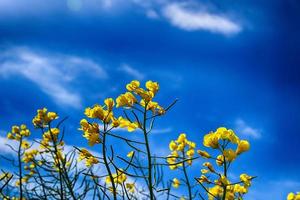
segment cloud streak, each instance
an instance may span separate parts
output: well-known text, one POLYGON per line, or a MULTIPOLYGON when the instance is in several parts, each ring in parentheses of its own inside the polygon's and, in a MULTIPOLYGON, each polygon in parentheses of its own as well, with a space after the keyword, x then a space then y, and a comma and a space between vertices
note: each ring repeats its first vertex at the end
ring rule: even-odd
POLYGON ((53 99, 56 104, 63 106, 67 106, 75 108, 81 108, 82 100, 80 94, 73 88, 71 86, 72 81, 74 80, 83 73, 88 73, 101 79, 108 78, 107 74, 101 66, 89 59, 66 55, 44 55, 38 54, 26 48, 14 48, 4 52, 0 58, 0 76, 8 78, 14 75, 22 76, 23 77, 39 86, 42 91, 53 99))
POLYGON ((188 9, 182 4, 176 3, 172 3, 174 4, 169 4, 163 9, 163 13, 167 20, 174 26, 187 31, 194 31, 203 30, 226 35, 230 35, 238 33, 242 30, 242 27, 236 23, 224 16, 203 11, 192 11, 188 9))
POLYGON ((261 137, 261 131, 250 126, 243 120, 239 118, 235 122, 235 128, 237 132, 245 136, 250 137, 256 139, 262 138, 261 137))
POLYGON ((139 80, 143 80, 145 77, 145 75, 136 69, 131 66, 127 64, 123 64, 119 69, 120 71, 124 72, 128 75, 133 77, 134 78, 139 80))

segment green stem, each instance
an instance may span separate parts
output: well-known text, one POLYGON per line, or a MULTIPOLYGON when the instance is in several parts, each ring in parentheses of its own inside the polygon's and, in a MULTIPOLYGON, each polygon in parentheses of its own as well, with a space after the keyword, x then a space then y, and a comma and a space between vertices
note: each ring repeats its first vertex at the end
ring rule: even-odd
POLYGON ((109 177, 111 181, 113 192, 112 190, 113 195, 113 199, 116 200, 117 198, 117 193, 116 188, 112 174, 112 173, 109 166, 106 155, 107 154, 106 151, 106 127, 104 123, 104 128, 103 141, 102 148, 103 158, 104 164, 108 173, 109 177))
MULTIPOLYGON (((186 182, 188 188, 189 198, 191 200, 192 198, 192 194, 190 182, 187 174, 186 166, 186 162, 184 160, 183 164, 183 170, 186 181, 186 182)), ((182 151, 183 157, 185 160, 185 156, 184 151, 182 151)))
POLYGON ((19 187, 20 195, 20 199, 23 199, 23 195, 22 182, 22 168, 21 155, 22 151, 21 153, 22 145, 22 140, 23 142, 22 137, 23 136, 21 136, 19 144, 18 153, 18 158, 19 166, 18 164, 19 168, 19 183, 20 181, 19 187))
POLYGON ((152 177, 152 165, 151 154, 150 147, 149 143, 148 138, 146 127, 147 117, 147 107, 148 103, 146 103, 145 106, 143 120, 143 130, 145 142, 146 148, 147 157, 148 161, 148 185, 150 197, 150 200, 154 200, 153 188, 152 177))

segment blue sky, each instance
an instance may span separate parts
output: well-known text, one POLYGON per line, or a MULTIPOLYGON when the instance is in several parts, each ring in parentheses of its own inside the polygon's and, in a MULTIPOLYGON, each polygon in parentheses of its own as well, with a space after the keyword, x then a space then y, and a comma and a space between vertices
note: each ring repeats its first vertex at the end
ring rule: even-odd
MULTIPOLYGON (((159 82, 162 87, 157 100, 166 105, 173 99, 179 99, 174 109, 158 123, 157 134, 162 138, 159 142, 153 139, 153 146, 163 151, 169 140, 177 137, 178 133, 185 132, 194 140, 200 143, 204 134, 221 126, 232 128, 242 137, 250 140, 252 150, 237 161, 236 167, 259 177, 254 183, 247 199, 283 199, 289 191, 297 191, 300 187, 300 172, 299 135, 298 126, 300 119, 299 36, 300 4, 295 0, 235 1, 231 0, 215 1, 123 0, 50 0, 43 1, 35 0, 20 1, 16 0, 1 0, 0 5, 0 116, 0 129, 3 137, 11 125, 25 122, 29 124, 37 108, 45 106, 61 115, 70 117, 66 123, 68 131, 66 138, 68 145, 86 145, 78 129, 78 122, 83 116, 83 109, 96 103, 101 103, 105 97, 115 97, 124 91, 124 85, 133 79, 144 81, 151 79, 159 82)), ((34 137, 40 137, 39 133, 34 133, 34 137)))

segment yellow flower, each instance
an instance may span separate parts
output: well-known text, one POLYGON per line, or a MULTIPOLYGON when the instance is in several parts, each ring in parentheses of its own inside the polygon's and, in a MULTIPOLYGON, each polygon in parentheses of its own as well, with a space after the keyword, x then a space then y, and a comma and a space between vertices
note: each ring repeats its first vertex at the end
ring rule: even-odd
POLYGON ((137 100, 133 94, 129 92, 124 93, 126 94, 122 94, 118 97, 117 97, 116 102, 116 104, 117 102, 116 107, 132 107, 135 102, 136 104, 137 100))
POLYGON ((251 181, 252 177, 246 174, 242 174, 240 175, 240 179, 244 184, 244 186, 249 187, 251 185, 251 181))
POLYGON ((231 149, 226 149, 228 150, 224 150, 224 152, 223 152, 226 159, 227 160, 230 162, 233 162, 231 161, 235 160, 236 156, 237 156, 235 151, 234 151, 231 149))
POLYGON ((287 197, 287 200, 294 200, 295 198, 295 194, 293 193, 289 193, 287 197))
POLYGON ((175 141, 172 140, 169 144, 169 148, 171 151, 175 151, 177 148, 177 143, 176 145, 175 141))
POLYGON ((94 165, 95 164, 99 163, 98 159, 92 155, 89 151, 83 148, 83 149, 80 150, 79 156, 78 160, 80 161, 85 159, 86 161, 86 163, 85 163, 87 167, 90 167, 94 165))
POLYGON ((114 100, 111 98, 107 98, 107 100, 106 98, 104 102, 107 108, 107 110, 111 111, 113 108, 114 104, 114 100))
POLYGON ((126 183, 126 185, 125 185, 127 190, 131 193, 133 193, 135 190, 135 184, 133 183, 126 183))
POLYGON ((189 149, 186 153, 186 154, 189 158, 194 156, 195 151, 193 150, 195 149, 189 149))
POLYGON ((210 147, 215 149, 219 147, 219 145, 218 136, 212 132, 211 132, 207 134, 206 134, 203 139, 203 145, 207 147, 210 147))
POLYGON ((290 193, 288 194, 287 199, 288 200, 300 200, 300 192, 296 193, 298 194, 290 193))
POLYGON ((179 143, 184 143, 185 145, 186 141, 186 134, 185 133, 181 133, 178 138, 177 141, 179 143))
POLYGON ((215 171, 211 163, 210 162, 206 162, 202 164, 204 165, 203 166, 207 167, 211 172, 215 172, 215 171))
POLYGON ((145 85, 147 89, 155 94, 159 89, 159 84, 156 82, 154 82, 150 80, 151 81, 147 81, 145 85))
POLYGON ((78 129, 83 131, 83 137, 85 137, 88 141, 90 146, 101 143, 101 140, 99 134, 99 125, 96 123, 94 123, 90 124, 86 119, 82 119, 80 122, 81 127, 82 128, 78 129))
POLYGON ((218 155, 216 161, 217 165, 219 166, 223 165, 224 161, 224 156, 222 155, 218 155))
POLYGON ((208 193, 209 197, 208 200, 214 200, 216 196, 217 197, 221 197, 223 193, 223 188, 221 186, 217 185, 213 186, 215 187, 209 188, 209 195, 208 193))
POLYGON ((51 121, 58 118, 58 117, 57 113, 53 112, 49 112, 48 111, 47 116, 49 119, 51 121))
POLYGON ((239 184, 235 184, 234 187, 234 189, 233 189, 235 193, 237 193, 246 194, 248 191, 248 189, 243 186, 239 184))
POLYGON ((129 84, 126 85, 126 89, 131 92, 132 91, 133 91, 139 88, 140 84, 140 82, 136 80, 131 81, 129 84))
POLYGON ((249 150, 250 149, 250 145, 248 141, 244 140, 242 140, 238 142, 238 146, 236 152, 237 156, 238 155, 249 150))
POLYGON ((200 150, 197 150, 197 153, 204 158, 210 158, 211 157, 208 152, 200 150))
POLYGON ((208 183, 209 182, 208 178, 204 175, 201 175, 201 177, 197 179, 200 183, 206 183, 204 182, 208 183))
POLYGON ((130 151, 127 155, 128 158, 132 158, 134 154, 134 151, 130 151))
POLYGON ((172 186, 175 188, 178 188, 180 185, 180 181, 176 178, 174 178, 172 182, 172 186))
POLYGON ((38 109, 37 111, 37 115, 33 118, 32 123, 33 123, 35 127, 43 127, 47 125, 48 125, 48 123, 58 118, 58 115, 54 112, 48 112, 47 108, 41 108, 43 109, 38 109))
POLYGON ((137 122, 131 122, 128 120, 124 118, 120 117, 118 119, 119 123, 119 127, 122 128, 127 128, 128 131, 131 132, 135 130, 139 127, 137 122))
POLYGON ((15 139, 14 135, 12 133, 8 133, 7 136, 7 138, 11 140, 15 139))
POLYGON ((22 159, 23 162, 26 163, 32 162, 35 157, 38 153, 38 150, 34 149, 30 150, 25 151, 24 155, 22 159))
POLYGON ((21 148, 26 149, 27 149, 31 146, 30 145, 27 141, 23 140, 21 146, 21 148))

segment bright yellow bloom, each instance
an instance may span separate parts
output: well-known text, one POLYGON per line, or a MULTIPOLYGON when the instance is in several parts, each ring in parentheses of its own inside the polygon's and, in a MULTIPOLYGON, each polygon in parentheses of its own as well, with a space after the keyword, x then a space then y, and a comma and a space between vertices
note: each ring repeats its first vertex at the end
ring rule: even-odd
POLYGON ((218 155, 216 161, 217 165, 219 166, 223 165, 224 161, 224 156, 222 155, 218 155))
POLYGON ((213 186, 215 187, 209 188, 209 192, 208 196, 209 196, 208 200, 214 200, 216 196, 217 197, 220 197, 218 198, 222 197, 223 192, 223 188, 221 186, 217 185, 213 186))
POLYGON ((245 187, 239 184, 235 184, 234 187, 234 192, 237 193, 246 194, 248 192, 248 188, 245 187))
POLYGON ((81 127, 80 130, 84 131, 83 136, 84 137, 88 140, 90 146, 101 143, 100 137, 99 134, 99 125, 96 123, 94 123, 90 124, 86 119, 82 119, 80 122, 81 127))
POLYGON ((178 188, 180 185, 180 181, 176 178, 174 178, 172 182, 172 186, 175 188, 178 188))
POLYGON ((175 141, 172 140, 169 144, 169 148, 172 152, 173 151, 177 150, 177 143, 176 145, 175 141))
POLYGON ((54 112, 48 112, 47 108, 41 108, 43 109, 38 109, 37 111, 37 115, 33 118, 32 123, 33 123, 35 127, 43 127, 47 125, 48 125, 48 123, 58 118, 58 115, 54 112))
POLYGON ((24 140, 23 139, 21 146, 21 148, 26 149, 28 149, 30 146, 29 142, 28 142, 24 140))
MULTIPOLYGON (((119 169, 118 168, 117 173, 112 174, 113 179, 114 183, 119 184, 123 184, 127 179, 127 177, 123 170, 124 169, 119 169)), ((107 176, 106 179, 106 184, 110 184, 112 180, 111 180, 109 176, 107 176)))
POLYGON ((233 162, 231 161, 235 160, 236 156, 237 156, 235 151, 231 149, 226 149, 228 150, 224 150, 224 153, 223 151, 226 160, 230 162, 233 162))
POLYGON ((22 124, 21 126, 15 126, 17 125, 12 126, 11 130, 12 131, 8 133, 7 136, 8 139, 13 140, 19 141, 21 138, 22 137, 27 137, 31 134, 30 133, 29 129, 27 129, 26 125, 22 124))
POLYGON ((126 183, 125 186, 127 190, 131 193, 133 193, 135 190, 135 184, 133 183, 126 183))
POLYGON ((206 134, 203 139, 203 145, 207 147, 210 147, 215 149, 219 147, 219 143, 218 139, 219 139, 217 135, 215 133, 211 132, 207 134, 206 134))
POLYGON ((130 151, 127 155, 128 158, 132 158, 134 154, 134 151, 130 151))
POLYGON ((240 176, 240 180, 243 182, 245 187, 249 187, 251 185, 251 181, 252 177, 246 174, 241 174, 240 176))
POLYGON ((156 94, 156 93, 159 89, 159 84, 156 82, 151 81, 147 81, 145 85, 147 89, 155 94, 156 94))
POLYGON ((185 133, 181 133, 178 138, 177 141, 179 143, 181 143, 185 144, 186 142, 186 134, 185 133))
POLYGON ((134 91, 139 88, 140 84, 140 82, 136 80, 131 81, 129 84, 126 85, 126 89, 131 92, 134 91))
POLYGON ((210 162, 206 162, 202 164, 204 165, 203 166, 208 168, 211 172, 215 172, 215 171, 211 163, 210 162))
POLYGON ((248 141, 244 140, 240 140, 238 143, 238 148, 237 146, 236 154, 238 155, 249 150, 250 149, 250 145, 248 141))
POLYGON ((189 158, 193 157, 195 153, 194 149, 189 149, 186 153, 186 154, 189 158))
POLYGON ((200 150, 197 150, 197 153, 204 158, 210 158, 211 157, 208 152, 200 150))
POLYGON ((128 131, 131 132, 137 129, 139 126, 137 122, 131 122, 127 119, 120 117, 118 119, 119 123, 119 127, 122 128, 127 128, 128 131))
POLYGON ((111 111, 113 108, 114 104, 114 100, 111 98, 107 98, 107 100, 106 98, 104 102, 107 108, 107 110, 111 111))
POLYGON ((87 167, 90 167, 94 165, 95 164, 99 163, 98 159, 92 155, 89 151, 83 148, 83 149, 80 150, 79 156, 78 160, 80 161, 85 159, 86 161, 85 163, 87 167))
POLYGON ((300 200, 300 192, 296 193, 298 194, 290 193, 288 194, 287 199, 288 200, 300 200))
POLYGON ((204 175, 201 175, 201 177, 196 179, 201 183, 208 183, 209 182, 208 178, 204 175))
POLYGON ((116 104, 117 102, 116 107, 132 107, 134 104, 135 102, 136 104, 137 100, 133 94, 129 92, 124 93, 126 94, 122 94, 118 97, 117 97, 116 102, 116 104))
POLYGON ((24 155, 22 159, 23 162, 26 163, 32 162, 35 157, 38 153, 38 150, 34 149, 29 150, 25 151, 24 155))

